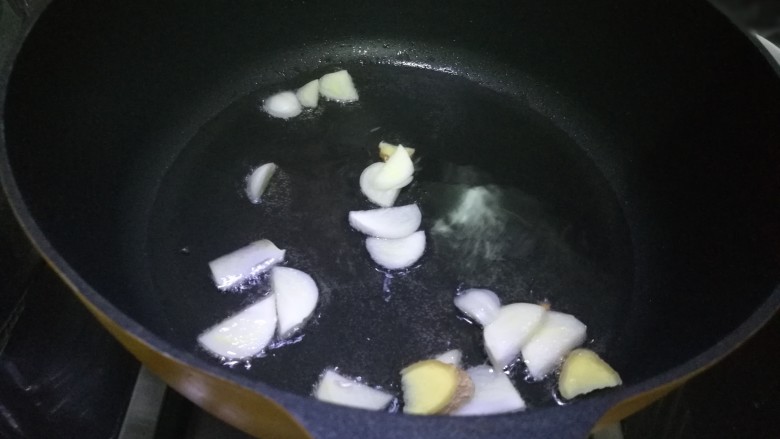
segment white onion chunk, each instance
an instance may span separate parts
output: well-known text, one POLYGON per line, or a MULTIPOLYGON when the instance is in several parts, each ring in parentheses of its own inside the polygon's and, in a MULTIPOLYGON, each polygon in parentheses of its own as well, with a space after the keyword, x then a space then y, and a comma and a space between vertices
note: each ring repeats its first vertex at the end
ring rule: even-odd
POLYGON ((230 360, 247 358, 255 355, 262 351, 270 342, 274 336, 277 320, 275 295, 271 294, 207 330, 198 337, 198 343, 209 351, 216 355, 230 360))
MULTIPOLYGON (((360 177, 359 183, 362 193, 373 203, 383 207, 391 207, 394 203, 400 192, 400 189, 380 190, 373 185, 373 181, 376 175, 384 165, 386 163, 380 162, 376 162, 364 169, 360 177)), ((411 177, 408 182, 411 183, 411 177)))
POLYGON ((539 305, 527 303, 514 303, 502 307, 496 317, 491 323, 484 327, 483 338, 485 349, 494 368, 501 370, 513 362, 532 335, 541 324, 546 312, 545 308, 539 305))
POLYGON ((421 223, 422 215, 419 207, 415 204, 402 206, 358 211, 351 211, 348 216, 350 225, 357 230, 367 235, 379 238, 383 238, 394 239, 406 237, 415 232, 419 227, 421 223))
POLYGON ((276 297, 276 306, 278 317, 278 331, 280 339, 288 338, 311 316, 316 306, 319 296, 319 291, 315 282, 308 274, 299 270, 287 267, 274 267, 271 271, 271 280, 272 290, 276 297))
POLYGON ((484 365, 471 368, 466 371, 474 384, 475 389, 473 397, 468 402, 453 413, 455 415, 487 415, 521 411, 525 409, 526 405, 523 399, 508 377, 503 372, 484 365))
POLYGON ((484 289, 469 289, 462 292, 455 297, 454 303, 457 308, 467 316, 479 324, 485 326, 491 323, 498 315, 501 305, 500 300, 496 294, 492 291, 484 289))
POLYGON ((332 370, 326 370, 323 374, 315 389, 314 396, 321 401, 357 408, 372 410, 380 410, 386 407, 393 399, 393 395, 371 387, 355 380, 345 377, 332 370))
POLYGON ((438 355, 433 359, 444 363, 453 365, 459 368, 461 367, 462 357, 462 351, 458 349, 453 349, 442 353, 438 355))
POLYGON ((409 267, 420 259, 424 252, 426 244, 426 239, 424 231, 418 231, 404 238, 394 239, 384 239, 371 237, 366 239, 366 247, 372 259, 379 265, 388 269, 400 269, 409 267))
POLYGON ((288 91, 284 91, 271 96, 264 101, 263 109, 270 115, 277 118, 288 119, 299 115, 302 111, 302 107, 295 93, 288 91))
POLYGON ((586 337, 586 326, 574 316, 559 312, 549 311, 540 327, 522 348, 523 359, 531 376, 536 380, 541 380, 556 367, 571 350, 583 343, 586 337))
POLYGON ((270 269, 275 264, 284 261, 285 250, 277 248, 270 240, 264 239, 252 243, 235 251, 212 260, 209 265, 213 279, 219 289, 227 290, 270 269))
POLYGON ((319 96, 319 78, 309 82, 300 88, 296 92, 296 96, 299 101, 303 107, 311 108, 315 108, 318 106, 319 96))
POLYGON ((273 163, 267 163, 260 166, 253 171, 247 179, 246 193, 250 201, 255 204, 260 203, 262 195, 263 195, 271 179, 277 168, 277 166, 273 163))
POLYGON ((351 77, 346 70, 341 70, 336 72, 327 74, 321 77, 319 81, 319 91, 322 96, 330 100, 342 102, 353 102, 359 99, 358 94, 351 77))
POLYGON ((373 187, 379 190, 384 190, 399 189, 407 185, 414 172, 414 166, 406 149, 402 145, 398 145, 395 151, 387 160, 374 177, 372 183, 373 187))

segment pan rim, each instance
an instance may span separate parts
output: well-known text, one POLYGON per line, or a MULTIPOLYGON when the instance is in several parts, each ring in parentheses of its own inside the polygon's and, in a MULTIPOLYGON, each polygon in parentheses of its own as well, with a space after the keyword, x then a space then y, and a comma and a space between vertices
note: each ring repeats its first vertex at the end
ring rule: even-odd
MULTIPOLYGON (((207 374, 258 392, 281 404, 280 397, 295 404, 322 406, 323 403, 313 398, 286 391, 256 380, 233 373, 228 369, 199 358, 187 351, 175 347, 159 336, 149 331, 102 296, 84 280, 51 244, 31 214, 17 185, 8 159, 4 120, 5 110, 4 105, 0 110, 0 182, 8 198, 12 211, 35 248, 75 294, 90 304, 134 337, 158 351, 166 353, 186 365, 207 374)), ((599 407, 604 410, 620 402, 657 388, 691 376, 711 366, 737 348, 771 319, 780 309, 780 285, 776 285, 767 298, 739 325, 713 345, 685 361, 665 371, 631 385, 574 402, 568 406, 586 406, 599 407)), ((12 43, 5 64, 0 70, 0 102, 5 102, 8 80, 13 62, 25 38, 26 33, 12 43)), ((416 418, 423 422, 467 423, 469 418, 434 417, 430 418, 416 418)), ((541 416, 551 410, 559 410, 561 407, 544 407, 523 412, 522 418, 533 418, 535 413, 541 416)), ((756 38, 751 38, 759 53, 767 60, 772 59, 769 50, 756 38)), ((387 416, 397 416, 384 411, 366 415, 387 416)), ((780 65, 773 63, 772 68, 780 79, 780 65)), ((327 405, 334 410, 356 410, 349 408, 327 405)), ((511 415, 492 415, 491 418, 515 416, 511 415)), ((32 22, 28 30, 34 26, 32 22)))

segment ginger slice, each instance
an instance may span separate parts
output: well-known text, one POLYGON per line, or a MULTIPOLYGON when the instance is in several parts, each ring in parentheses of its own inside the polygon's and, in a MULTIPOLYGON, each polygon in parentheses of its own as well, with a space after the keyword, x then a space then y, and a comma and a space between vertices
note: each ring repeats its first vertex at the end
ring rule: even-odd
POLYGON ((458 376, 458 384, 454 395, 450 401, 439 413, 444 414, 448 414, 452 413, 464 405, 473 398, 475 391, 475 386, 469 375, 464 370, 457 368, 458 376))
POLYGON ((594 352, 588 349, 580 348, 569 353, 564 362, 561 371, 558 384, 560 395, 567 399, 571 399, 579 395, 585 394, 598 389, 617 386, 623 383, 617 372, 594 352))
POLYGON ((450 413, 466 403, 474 394, 474 385, 467 373, 452 365, 436 360, 423 360, 404 368, 401 372, 404 397, 404 412, 410 414, 426 415, 450 413))

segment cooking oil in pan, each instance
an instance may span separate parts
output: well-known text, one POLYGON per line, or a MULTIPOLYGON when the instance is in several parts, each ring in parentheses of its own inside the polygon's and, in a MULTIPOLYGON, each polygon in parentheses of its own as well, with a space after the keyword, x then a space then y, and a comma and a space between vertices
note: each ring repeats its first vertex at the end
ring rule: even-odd
MULTIPOLYGON (((219 291, 208 276, 208 261, 258 239, 268 239, 287 251, 285 264, 311 274, 321 291, 315 319, 302 329, 300 342, 271 347, 266 356, 249 360, 250 365, 233 371, 306 396, 324 369, 336 366, 381 388, 400 390, 400 370, 408 364, 454 348, 463 350, 466 368, 487 362, 479 328, 462 320, 452 302, 459 288, 487 288, 496 292, 504 303, 550 301, 552 308, 573 314, 588 325, 588 333, 607 347, 625 316, 631 282, 631 254, 627 230, 619 205, 608 184, 577 143, 521 100, 448 73, 401 66, 360 63, 338 66, 350 70, 361 99, 352 105, 321 101, 317 110, 290 120, 274 119, 261 111, 262 99, 281 90, 292 89, 336 68, 328 67, 266 86, 234 102, 200 129, 171 167, 161 185, 153 211, 147 243, 156 292, 166 297, 168 319, 176 326, 180 347, 193 350, 198 333, 243 307, 256 291, 228 295, 219 291), (377 269, 364 248, 364 236, 349 227, 346 213, 375 207, 361 194, 358 183, 361 170, 379 160, 377 146, 382 140, 415 148, 416 170, 413 183, 402 191, 395 205, 419 204, 428 245, 418 264, 400 273, 377 269), (244 178, 254 167, 271 161, 279 167, 259 204, 250 203, 243 192, 244 178)), ((518 371, 512 378, 531 406, 556 404, 542 383, 526 383, 518 371)), ((204 353, 204 361, 215 361, 204 353)))

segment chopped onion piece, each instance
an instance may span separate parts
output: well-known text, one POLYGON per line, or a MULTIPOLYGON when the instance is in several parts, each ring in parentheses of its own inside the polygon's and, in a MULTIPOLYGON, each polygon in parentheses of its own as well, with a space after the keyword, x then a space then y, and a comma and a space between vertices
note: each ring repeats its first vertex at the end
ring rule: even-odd
MULTIPOLYGON (((389 157, 393 155, 398 147, 399 146, 382 141, 378 145, 379 151, 379 157, 384 161, 388 161, 389 157)), ((408 154, 411 158, 414 154, 415 150, 414 148, 405 147, 408 154)))
POLYGON ((406 237, 415 232, 420 227, 422 216, 419 207, 415 204, 402 206, 359 211, 351 211, 348 216, 350 225, 359 231, 372 237, 394 239, 406 237))
POLYGON ((319 94, 319 78, 309 82, 300 88, 296 92, 296 96, 302 106, 310 108, 315 108, 318 106, 319 94))
POLYGON ((372 259, 378 264, 389 269, 400 269, 408 267, 415 263, 421 257, 425 250, 426 240, 424 231, 418 231, 404 238, 394 239, 384 239, 371 237, 366 239, 366 247, 372 259))
MULTIPOLYGON (((400 192, 401 189, 379 190, 374 187, 372 182, 374 178, 385 163, 380 162, 371 164, 361 173, 359 185, 364 195, 372 202, 382 207, 391 207, 394 203, 400 192)), ((412 182, 411 177, 408 183, 412 182)))
POLYGON ((440 354, 434 358, 435 360, 458 367, 459 369, 461 366, 462 356, 462 352, 458 349, 453 349, 440 354))
POLYGON ((278 317, 278 332, 281 339, 287 338, 295 332, 311 315, 317 304, 319 293, 316 283, 308 274, 292 268, 276 266, 271 271, 271 279, 272 291, 277 296, 276 305, 278 317))
POLYGON ((502 372, 485 365, 470 368, 466 371, 474 384, 475 390, 473 398, 453 413, 455 415, 490 415, 524 410, 527 406, 521 396, 508 377, 502 372))
POLYGON ((276 247, 270 240, 264 239, 252 243, 242 248, 213 260, 209 264, 212 276, 219 289, 226 290, 270 269, 275 264, 284 261, 285 251, 276 247))
POLYGON ((263 350, 272 339, 276 328, 277 317, 275 296, 271 294, 207 330, 198 337, 198 342, 205 348, 214 354, 229 359, 243 359, 257 354, 263 350))
POLYGON ((302 111, 301 104, 293 91, 284 91, 276 94, 266 99, 263 108, 268 114, 274 117, 285 119, 291 118, 299 115, 302 111))
POLYGON ((483 326, 490 324, 498 315, 501 306, 499 298, 494 292, 484 289, 468 289, 457 295, 454 300, 454 304, 459 310, 478 323, 483 326))
POLYGON ((541 380, 561 362, 570 351, 584 342, 586 335, 586 326, 572 315, 550 310, 539 328, 522 348, 522 355, 531 376, 536 380, 541 380))
POLYGON ((359 98, 351 77, 346 70, 343 70, 324 75, 320 78, 319 87, 319 91, 321 95, 328 99, 343 102, 350 102, 357 101, 359 98))
POLYGON ((380 410, 386 407, 393 399, 393 395, 371 387, 367 385, 341 375, 332 370, 326 370, 323 374, 316 388, 314 395, 317 399, 327 402, 357 408, 361 408, 371 410, 380 410))
POLYGON ((547 309, 539 305, 527 303, 515 303, 501 307, 497 316, 491 323, 484 327, 483 337, 485 348, 492 364, 496 369, 501 370, 510 364, 518 355, 536 330, 541 324, 547 309))
POLYGON ((399 189, 408 184, 407 182, 412 176, 414 172, 414 166, 408 153, 402 145, 398 145, 396 150, 387 160, 374 177, 372 184, 377 189, 382 190, 399 189))
POLYGON ((253 171, 247 179, 246 192, 248 197, 252 203, 257 204, 260 202, 262 196, 266 189, 271 178, 278 167, 273 163, 267 163, 260 166, 253 171))

